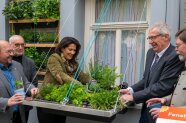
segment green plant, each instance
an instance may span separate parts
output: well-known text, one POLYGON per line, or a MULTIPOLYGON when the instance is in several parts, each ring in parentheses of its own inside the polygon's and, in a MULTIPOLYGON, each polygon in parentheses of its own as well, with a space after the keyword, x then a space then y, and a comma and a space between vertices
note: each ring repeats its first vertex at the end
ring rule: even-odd
POLYGON ((36 64, 36 68, 39 69, 39 68, 44 69, 46 68, 47 61, 48 57, 46 52, 41 52, 41 53, 37 51, 37 48, 33 47, 29 47, 31 48, 26 48, 25 51, 25 55, 34 60, 35 64, 36 64))
POLYGON ((15 83, 16 89, 23 88, 23 82, 18 80, 16 80, 15 83))
POLYGON ((34 10, 33 13, 33 18, 35 22, 36 20, 36 23, 38 19, 41 18, 48 18, 55 19, 59 19, 59 10, 60 0, 36 0, 34 1, 32 6, 34 10))
POLYGON ((95 65, 91 64, 89 65, 90 69, 90 71, 92 78, 94 78, 97 82, 101 88, 109 90, 109 89, 115 85, 115 81, 118 77, 122 77, 122 75, 121 74, 117 74, 116 71, 116 67, 112 68, 107 65, 101 65, 97 63, 93 64, 95 65))
MULTIPOLYGON (((49 101, 62 102, 64 98, 65 98, 67 93, 70 86, 70 83, 67 83, 62 86, 58 86, 51 84, 44 85, 40 90, 40 98, 42 98, 49 101)), ((72 93, 71 93, 69 98, 71 103, 77 106, 82 106, 83 102, 83 101, 88 100, 90 99, 90 95, 92 94, 87 93, 85 88, 82 86, 78 84, 76 84, 73 89, 72 93)))
MULTIPOLYGON (((34 33, 33 30, 29 29, 22 29, 24 30, 20 30, 19 36, 20 35, 24 38, 25 42, 33 42, 34 41, 33 38, 34 33)), ((37 41, 37 40, 36 39, 36 41, 37 41)))
MULTIPOLYGON (((113 88, 113 90, 103 90, 97 93, 88 93, 85 88, 86 87, 78 84, 76 84, 73 89, 72 93, 70 95, 69 99, 69 103, 74 105, 77 106, 83 106, 83 102, 85 101, 90 102, 91 109, 92 108, 102 110, 106 110, 113 109, 116 103, 116 102, 118 95, 118 88, 113 88)), ((59 86, 60 85, 47 84, 42 86, 40 90, 40 93, 38 97, 39 98, 49 101, 60 102, 62 102, 66 95, 70 86, 70 83, 66 83, 66 84, 59 86)), ((120 107, 118 108, 123 108, 124 106, 120 101, 118 105, 120 107)))
MULTIPOLYGON (((92 96, 90 100, 90 103, 91 107, 97 109, 102 110, 106 110, 113 109, 116 103, 116 102, 118 95, 118 89, 114 89, 112 90, 103 90, 100 92, 96 93, 93 95, 92 96)), ((119 108, 123 108, 123 106, 121 102, 119 102, 119 108)))
POLYGON ((56 36, 57 35, 53 32, 47 32, 41 31, 30 29, 24 29, 20 30, 20 31, 19 35, 23 36, 23 37, 26 43, 27 42, 29 43, 34 42, 34 43, 41 42, 45 42, 54 41, 56 36))
POLYGON ((15 20, 19 19, 28 18, 32 18, 33 15, 31 14, 33 13, 32 8, 32 2, 28 1, 10 1, 5 7, 5 9, 4 9, 2 14, 4 15, 9 19, 15 20))
POLYGON ((36 24, 37 22, 37 20, 42 18, 46 18, 57 19, 58 21, 60 14, 59 16, 59 12, 60 0, 18 0, 16 1, 10 1, 5 7, 3 11, 3 15, 4 15, 9 19, 13 20, 22 19, 33 19, 36 24))
POLYGON ((54 41, 56 36, 56 34, 52 32, 39 32, 39 35, 38 42, 43 42, 54 41))

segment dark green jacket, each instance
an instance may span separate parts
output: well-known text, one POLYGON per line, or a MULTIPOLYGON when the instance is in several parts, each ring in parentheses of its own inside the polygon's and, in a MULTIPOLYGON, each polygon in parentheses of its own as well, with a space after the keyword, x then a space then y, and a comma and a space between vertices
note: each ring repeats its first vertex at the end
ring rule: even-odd
POLYGON ((51 55, 48 60, 47 65, 47 72, 46 72, 44 80, 44 84, 48 83, 59 84, 63 84, 65 83, 74 81, 75 82, 80 82, 85 84, 86 83, 90 81, 90 77, 89 74, 86 74, 81 71, 78 77, 77 76, 77 80, 76 81, 73 77, 75 74, 78 64, 72 64, 74 65, 76 69, 72 72, 73 71, 69 71, 69 68, 70 66, 68 62, 63 56, 62 54, 61 56, 56 53, 55 53, 51 55))

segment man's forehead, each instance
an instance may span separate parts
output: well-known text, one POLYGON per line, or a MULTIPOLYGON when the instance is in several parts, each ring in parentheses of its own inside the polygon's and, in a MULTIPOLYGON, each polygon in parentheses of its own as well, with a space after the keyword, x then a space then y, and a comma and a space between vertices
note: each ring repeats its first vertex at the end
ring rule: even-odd
POLYGON ((176 44, 183 43, 185 43, 183 41, 178 38, 176 38, 176 44))
POLYGON ((20 38, 15 40, 11 43, 24 43, 24 40, 20 38))

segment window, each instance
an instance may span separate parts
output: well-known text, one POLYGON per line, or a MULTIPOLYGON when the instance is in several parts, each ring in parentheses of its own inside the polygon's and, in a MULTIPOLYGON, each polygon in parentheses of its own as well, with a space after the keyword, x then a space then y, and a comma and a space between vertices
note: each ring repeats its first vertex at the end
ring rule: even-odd
POLYGON ((96 61, 101 64, 107 64, 112 67, 116 66, 115 65, 115 32, 107 32, 99 31, 98 34, 97 38, 96 36, 95 46, 95 50, 94 61, 96 61))
POLYGON ((115 66, 117 67, 117 72, 123 74, 124 76, 123 80, 118 80, 116 84, 118 84, 123 81, 128 82, 130 86, 135 83, 142 78, 142 75, 144 71, 145 49, 147 49, 145 39, 146 41, 146 31, 148 27, 148 20, 147 22, 148 14, 148 0, 91 0, 93 1, 86 0, 85 9, 85 16, 86 14, 85 21, 85 47, 88 42, 90 37, 94 36, 95 42, 90 54, 89 57, 95 61, 97 61, 102 64, 107 64, 112 67, 115 66))

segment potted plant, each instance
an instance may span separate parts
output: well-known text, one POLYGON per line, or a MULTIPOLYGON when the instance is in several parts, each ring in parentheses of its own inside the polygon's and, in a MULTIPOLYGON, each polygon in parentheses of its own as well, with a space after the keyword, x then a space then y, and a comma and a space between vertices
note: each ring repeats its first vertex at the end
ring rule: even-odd
POLYGON ((15 83, 16 88, 15 89, 14 93, 16 94, 17 93, 22 95, 25 96, 25 90, 24 92, 23 82, 19 80, 16 80, 15 83))

